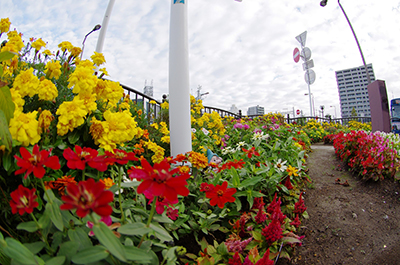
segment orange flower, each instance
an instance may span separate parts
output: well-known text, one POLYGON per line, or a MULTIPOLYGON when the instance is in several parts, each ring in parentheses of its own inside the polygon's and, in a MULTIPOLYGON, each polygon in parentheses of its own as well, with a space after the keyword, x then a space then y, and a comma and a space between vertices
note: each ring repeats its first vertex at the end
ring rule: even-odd
POLYGON ((110 188, 115 184, 111 178, 107 178, 103 179, 98 180, 103 183, 105 185, 105 189, 109 189, 110 188))
POLYGON ((60 195, 65 195, 65 187, 70 183, 76 184, 77 183, 74 178, 75 177, 69 176, 64 176, 54 181, 46 181, 44 182, 46 189, 57 189, 60 195))

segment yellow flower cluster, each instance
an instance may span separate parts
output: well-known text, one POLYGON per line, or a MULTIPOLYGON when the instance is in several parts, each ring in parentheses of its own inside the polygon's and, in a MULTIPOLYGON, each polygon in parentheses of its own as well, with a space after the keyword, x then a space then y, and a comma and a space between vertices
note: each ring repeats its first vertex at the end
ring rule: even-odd
POLYGON ((12 138, 22 143, 23 146, 27 146, 36 144, 40 140, 39 127, 38 120, 37 122, 36 117, 38 112, 36 111, 25 113, 18 111, 14 111, 14 117, 10 120, 9 129, 12 138))
POLYGON ((9 19, 10 18, 2 18, 0 21, 0 36, 1 34, 1 33, 5 33, 8 32, 10 27, 11 23, 9 19))
POLYGON ((54 83, 47 79, 43 79, 45 80, 40 81, 38 88, 38 95, 40 100, 46 100, 51 101, 55 99, 58 95, 58 90, 54 83))
POLYGON ((371 123, 363 123, 353 120, 352 120, 348 122, 348 126, 350 130, 358 130, 371 131, 371 123))
POLYGON ((30 69, 23 71, 22 70, 18 76, 16 76, 16 77, 13 84, 13 88, 17 91, 18 91, 22 98, 26 96, 32 97, 38 93, 39 80, 33 73, 34 68, 30 68, 30 69))
POLYGON ((138 127, 136 122, 128 110, 120 112, 113 112, 110 110, 105 111, 103 116, 105 120, 103 121, 99 121, 93 118, 91 122, 90 132, 96 144, 100 144, 100 147, 108 151, 112 151, 117 148, 117 145, 122 145, 126 142, 131 141, 135 137, 139 137, 143 134, 143 130, 138 127))
POLYGON ((59 61, 50 60, 46 65, 44 72, 45 73, 47 78, 50 79, 54 78, 58 80, 61 74, 61 66, 59 61))
POLYGON ((208 165, 208 158, 203 154, 192 151, 191 152, 190 150, 188 159, 189 161, 192 165, 193 166, 198 169, 207 167, 208 165))
MULTIPOLYGON (((124 91, 123 90, 122 86, 117 82, 115 82, 107 80, 98 79, 97 84, 94 88, 94 94, 95 92, 97 96, 96 99, 99 100, 103 100, 109 103, 108 107, 115 107, 116 105, 123 96, 124 91)), ((124 98, 124 102, 126 102, 125 99, 127 98, 124 98)))
POLYGON ((53 115, 52 114, 49 110, 44 110, 40 113, 38 121, 39 130, 39 133, 41 133, 49 129, 51 123, 54 119, 53 115))
POLYGON ((151 141, 149 141, 144 143, 145 147, 146 147, 150 150, 154 152, 154 154, 151 158, 153 163, 159 163, 164 159, 165 149, 159 146, 155 143, 151 141))
POLYGON ((170 133, 168 129, 168 125, 164 122, 160 122, 160 127, 159 131, 164 135, 169 135, 169 133, 170 133))
POLYGON ((69 102, 67 101, 63 102, 59 107, 56 113, 58 115, 60 115, 58 119, 57 130, 57 134, 62 136, 69 132, 67 131, 72 131, 76 128, 84 123, 84 118, 87 114, 87 112, 84 105, 84 101, 74 98, 74 100, 69 102))
POLYGON ((31 44, 31 45, 36 51, 37 53, 41 48, 46 46, 46 43, 40 38, 38 39, 31 44))
POLYGON ((98 53, 95 51, 94 50, 94 55, 91 56, 91 58, 94 64, 98 66, 99 66, 106 62, 104 57, 102 53, 98 53))

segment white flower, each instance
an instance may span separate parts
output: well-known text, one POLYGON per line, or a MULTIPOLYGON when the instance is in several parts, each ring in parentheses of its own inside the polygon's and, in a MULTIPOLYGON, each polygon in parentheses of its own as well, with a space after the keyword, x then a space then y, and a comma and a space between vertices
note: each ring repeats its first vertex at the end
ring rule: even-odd
POLYGON ((237 143, 236 151, 237 150, 241 150, 241 147, 244 147, 246 143, 242 141, 242 142, 237 143))
POLYGON ((204 128, 201 129, 204 134, 207 135, 209 134, 209 131, 204 128))
POLYGON ((284 172, 287 168, 287 166, 285 165, 287 161, 281 162, 283 161, 279 158, 275 164, 274 167, 278 170, 282 172, 284 172))
POLYGON ((227 147, 225 148, 220 152, 224 155, 231 153, 235 153, 237 151, 231 147, 227 147))
POLYGON ((265 134, 264 136, 264 132, 257 132, 253 135, 252 139, 255 140, 265 140, 269 138, 269 134, 265 134))
POLYGON ((191 131, 194 133, 196 133, 196 129, 195 128, 191 128, 191 131))

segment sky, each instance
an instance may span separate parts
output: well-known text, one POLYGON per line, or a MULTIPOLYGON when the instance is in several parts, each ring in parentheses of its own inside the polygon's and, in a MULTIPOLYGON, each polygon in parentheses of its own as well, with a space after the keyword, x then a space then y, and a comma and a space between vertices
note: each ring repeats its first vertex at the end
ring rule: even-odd
MULTIPOLYGON (((266 112, 283 112, 300 110, 307 116, 310 112, 310 103, 302 65, 303 61, 296 63, 293 58, 293 50, 302 47, 295 37, 307 31, 306 45, 311 51, 311 58, 314 62, 315 81, 310 87, 316 110, 325 105, 324 114, 340 117, 340 110, 335 71, 361 66, 363 62, 352 32, 336 0, 329 0, 325 7, 320 7, 320 0, 244 0, 240 2, 232 0, 187 0, 188 10, 189 68, 191 94, 197 96, 197 88, 201 85, 201 93, 207 93, 203 98, 203 105, 228 110, 233 104, 245 114, 248 108, 257 105, 264 107, 266 112)), ((103 48, 109 79, 142 92, 145 84, 153 84, 154 99, 161 101, 162 95, 168 93, 169 31, 171 0, 116 0, 110 17, 103 48)), ((0 0, 0 18, 10 18, 11 28, 23 33, 26 41, 31 37, 40 38, 47 43, 46 48, 56 52, 59 42, 68 41, 81 48, 84 37, 97 24, 102 24, 109 0, 35 0, 0 0)), ((367 64, 372 63, 376 79, 385 80, 389 99, 400 97, 400 0, 366 0, 360 1, 342 0, 341 3, 356 33, 367 64)), ((95 50, 99 35, 98 30, 89 35, 85 42, 83 58, 89 58, 95 50)), ((6 38, 4 33, 0 41, 6 38)))

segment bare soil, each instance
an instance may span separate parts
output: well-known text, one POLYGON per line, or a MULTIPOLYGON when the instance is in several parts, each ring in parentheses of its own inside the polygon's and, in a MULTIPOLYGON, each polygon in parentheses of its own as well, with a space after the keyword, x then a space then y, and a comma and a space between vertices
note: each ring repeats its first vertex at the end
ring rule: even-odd
POLYGON ((333 145, 314 144, 307 162, 309 167, 309 175, 313 181, 311 187, 307 188, 304 195, 309 219, 303 220, 299 235, 305 235, 302 246, 296 248, 292 261, 279 260, 278 265, 289 264, 307 265, 318 264, 368 264, 391 265, 400 264, 400 184, 391 180, 386 180, 379 182, 370 181, 366 182, 354 176, 347 168, 335 155, 333 145), (341 183, 348 182, 349 186, 336 184, 338 177, 341 183))

